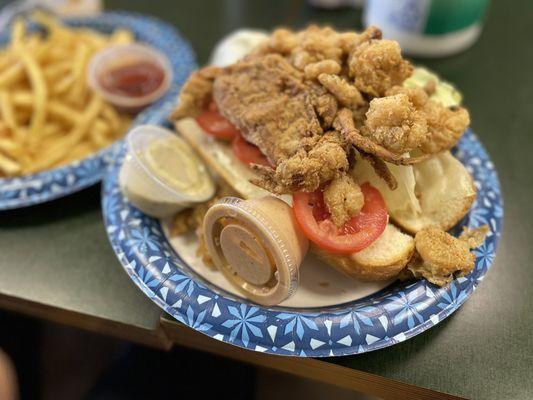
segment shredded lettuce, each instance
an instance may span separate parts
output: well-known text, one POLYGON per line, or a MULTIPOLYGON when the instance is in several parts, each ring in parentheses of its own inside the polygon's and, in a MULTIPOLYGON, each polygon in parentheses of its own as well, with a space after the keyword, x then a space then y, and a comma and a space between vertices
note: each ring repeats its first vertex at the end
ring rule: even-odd
POLYGON ((447 82, 443 81, 435 74, 424 68, 418 67, 415 68, 411 77, 404 81, 404 86, 409 87, 423 87, 427 84, 432 82, 436 83, 435 91, 430 98, 441 103, 447 107, 461 104, 462 100, 462 95, 454 86, 447 82))

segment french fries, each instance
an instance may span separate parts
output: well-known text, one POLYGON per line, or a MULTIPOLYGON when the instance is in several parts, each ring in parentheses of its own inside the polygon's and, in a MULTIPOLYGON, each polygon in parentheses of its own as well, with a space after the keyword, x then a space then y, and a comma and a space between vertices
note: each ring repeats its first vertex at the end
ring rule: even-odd
POLYGON ((24 20, 17 20, 12 27, 11 41, 5 48, 0 50, 0 177, 23 175, 48 169, 81 159, 108 145, 122 136, 131 122, 129 116, 121 113, 91 90, 87 83, 86 75, 89 62, 94 53, 109 45, 129 43, 134 41, 132 33, 121 28, 108 35, 85 28, 68 28, 46 14, 35 14, 32 18, 46 29, 46 35, 28 32, 24 20))

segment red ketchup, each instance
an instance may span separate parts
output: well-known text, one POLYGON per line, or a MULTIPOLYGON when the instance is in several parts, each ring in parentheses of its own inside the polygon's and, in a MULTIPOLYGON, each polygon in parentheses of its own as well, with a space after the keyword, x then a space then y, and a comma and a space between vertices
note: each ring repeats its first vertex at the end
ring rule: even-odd
POLYGON ((132 97, 142 97, 154 92, 161 86, 164 80, 165 73, 161 66, 155 63, 148 61, 139 61, 135 63, 109 69, 102 72, 99 78, 102 87, 111 93, 117 95, 132 97))

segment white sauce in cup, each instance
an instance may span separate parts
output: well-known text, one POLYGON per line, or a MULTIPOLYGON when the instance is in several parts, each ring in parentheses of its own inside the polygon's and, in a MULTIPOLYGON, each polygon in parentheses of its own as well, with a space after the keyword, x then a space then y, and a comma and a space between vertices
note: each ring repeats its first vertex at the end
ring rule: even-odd
POLYGON ((124 194, 133 205, 148 215, 160 218, 168 217, 183 209, 199 203, 205 202, 213 196, 215 189, 213 181, 206 167, 190 146, 181 138, 171 131, 157 126, 144 125, 131 130, 126 139, 128 152, 126 156, 119 175, 120 187, 124 194))

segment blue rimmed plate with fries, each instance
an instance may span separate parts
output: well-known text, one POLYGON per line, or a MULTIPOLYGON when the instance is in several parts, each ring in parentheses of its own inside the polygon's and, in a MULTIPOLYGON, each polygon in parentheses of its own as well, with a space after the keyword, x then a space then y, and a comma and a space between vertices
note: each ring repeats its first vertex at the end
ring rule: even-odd
POLYGON ((108 163, 120 149, 122 135, 133 125, 158 121, 170 112, 181 85, 196 65, 194 55, 189 45, 172 26, 154 18, 132 13, 112 12, 94 16, 58 21, 44 14, 32 14, 26 20, 18 19, 12 25, 11 30, 0 35, 0 210, 14 209, 44 202, 70 194, 96 183, 103 177, 108 163), (164 96, 135 116, 123 112, 92 91, 87 81, 87 69, 92 56, 107 46, 137 42, 153 47, 168 57, 173 73, 172 83, 164 96))

